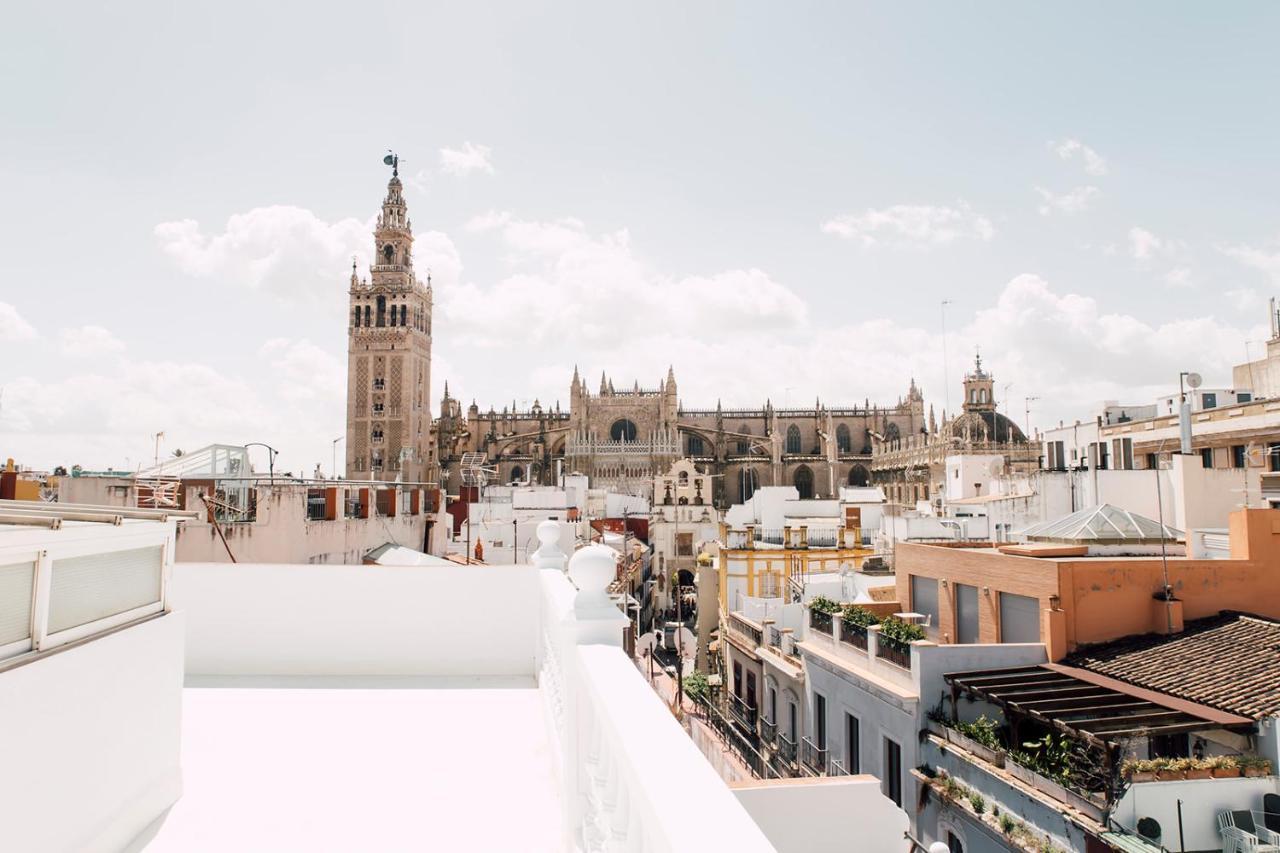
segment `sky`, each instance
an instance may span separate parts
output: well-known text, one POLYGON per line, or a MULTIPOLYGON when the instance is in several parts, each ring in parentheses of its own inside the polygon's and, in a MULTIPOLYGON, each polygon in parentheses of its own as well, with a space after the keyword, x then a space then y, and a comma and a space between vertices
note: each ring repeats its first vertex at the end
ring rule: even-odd
POLYGON ((1006 412, 1035 429, 1093 417, 1101 400, 1147 403, 1196 370, 1210 387, 1230 387, 1231 369, 1268 338, 1266 300, 1280 289, 1280 115, 1274 45, 1280 6, 1263 3, 845 3, 169 4, 22 4, 8 13, 0 47, 0 453, 30 467, 136 468, 174 450, 262 441, 280 450, 276 470, 328 472, 345 426, 346 295, 352 255, 366 265, 390 147, 401 154, 419 274, 431 269, 435 298, 432 390, 491 407, 566 404, 575 364, 594 389, 603 371, 618 385, 655 387, 672 365, 686 407, 895 403, 914 378, 937 411, 959 405, 961 377, 979 348, 1006 412))

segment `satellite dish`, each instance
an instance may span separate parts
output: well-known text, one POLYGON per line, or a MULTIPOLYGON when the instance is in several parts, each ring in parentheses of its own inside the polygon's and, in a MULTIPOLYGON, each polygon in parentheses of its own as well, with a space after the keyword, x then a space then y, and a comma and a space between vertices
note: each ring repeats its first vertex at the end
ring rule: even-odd
POLYGON ((1186 377, 1186 383, 1190 388, 1195 389, 1201 386, 1202 382, 1202 378, 1200 374, 1193 372, 1189 372, 1186 377))
POLYGON ((653 632, 647 632, 639 637, 636 643, 636 653, 638 657, 647 653, 651 654, 657 644, 657 638, 653 632))

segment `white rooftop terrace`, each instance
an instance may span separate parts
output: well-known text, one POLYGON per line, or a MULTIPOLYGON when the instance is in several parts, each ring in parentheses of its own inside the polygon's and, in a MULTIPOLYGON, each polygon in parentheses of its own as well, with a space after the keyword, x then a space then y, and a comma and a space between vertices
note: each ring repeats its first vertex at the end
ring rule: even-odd
POLYGON ((907 817, 879 795, 875 780, 854 777, 822 785, 726 787, 620 648, 625 620, 604 591, 615 570, 612 552, 596 547, 579 551, 566 575, 550 523, 535 566, 389 566, 172 564, 174 518, 138 511, 124 524, 86 522, 58 530, 0 525, 0 762, 1 850, 112 853, 117 851, 584 850, 836 850, 856 831, 868 850, 902 849, 907 817))

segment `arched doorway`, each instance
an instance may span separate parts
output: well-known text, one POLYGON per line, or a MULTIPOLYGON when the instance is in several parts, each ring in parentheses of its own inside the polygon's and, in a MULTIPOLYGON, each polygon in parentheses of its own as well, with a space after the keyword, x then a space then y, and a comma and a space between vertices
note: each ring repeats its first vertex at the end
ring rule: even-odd
POLYGON ((522 466, 516 465, 512 467, 510 474, 510 481, 515 482, 522 482, 524 477, 524 472, 522 466))
POLYGON ((795 472, 793 479, 793 484, 797 490, 801 499, 809 499, 814 497, 814 482, 813 473, 809 467, 801 465, 795 472))

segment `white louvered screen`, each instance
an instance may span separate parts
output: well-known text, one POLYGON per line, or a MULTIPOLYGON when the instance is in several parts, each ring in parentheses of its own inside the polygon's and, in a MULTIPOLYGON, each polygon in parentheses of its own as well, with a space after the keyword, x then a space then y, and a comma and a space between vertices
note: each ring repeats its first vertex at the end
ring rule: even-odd
POLYGON ((48 632, 52 634, 160 601, 163 562, 161 546, 151 547, 54 560, 51 581, 48 632))
POLYGON ((30 638, 31 634, 33 587, 36 563, 32 562, 0 565, 0 646, 30 638))

